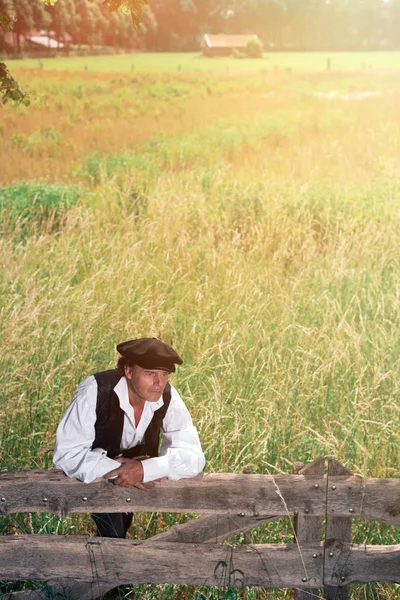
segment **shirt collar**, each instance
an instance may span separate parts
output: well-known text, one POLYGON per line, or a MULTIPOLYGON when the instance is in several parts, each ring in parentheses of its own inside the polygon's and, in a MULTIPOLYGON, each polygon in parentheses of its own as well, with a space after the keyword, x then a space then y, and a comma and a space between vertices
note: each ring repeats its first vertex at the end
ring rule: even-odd
MULTIPOLYGON (((128 386, 127 381, 124 375, 118 382, 114 388, 114 390, 117 395, 119 399, 121 409, 123 409, 126 413, 132 410, 129 400, 128 386)), ((145 401, 145 408, 146 410, 150 409, 153 413, 164 405, 162 394, 159 399, 155 402, 151 402, 145 401)))

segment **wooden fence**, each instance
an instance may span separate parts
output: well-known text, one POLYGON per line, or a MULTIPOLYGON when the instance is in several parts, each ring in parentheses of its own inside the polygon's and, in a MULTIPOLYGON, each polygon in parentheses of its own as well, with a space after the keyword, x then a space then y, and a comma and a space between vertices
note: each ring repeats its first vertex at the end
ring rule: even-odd
POLYGON ((96 598, 118 585, 143 583, 186 584, 213 586, 261 586, 267 588, 293 588, 296 600, 315 597, 339 600, 347 598, 350 583, 387 582, 400 583, 400 546, 359 545, 351 543, 352 517, 358 517, 400 526, 400 480, 365 478, 354 475, 334 459, 319 458, 307 467, 297 464, 292 475, 208 474, 193 479, 161 483, 146 493, 134 488, 121 488, 103 480, 87 485, 67 477, 56 470, 0 473, 0 516, 21 512, 49 512, 62 516, 78 512, 151 512, 199 513, 204 515, 144 541, 78 536, 42 535, 8 535, 0 537, 0 580, 31 580, 47 582, 47 591, 13 593, 10 598, 49 598, 49 590, 82 600, 96 598), (218 543, 229 537, 287 516, 294 516, 294 542, 290 544, 261 544, 225 545, 218 543), (321 540, 323 517, 326 521, 325 539, 321 540))

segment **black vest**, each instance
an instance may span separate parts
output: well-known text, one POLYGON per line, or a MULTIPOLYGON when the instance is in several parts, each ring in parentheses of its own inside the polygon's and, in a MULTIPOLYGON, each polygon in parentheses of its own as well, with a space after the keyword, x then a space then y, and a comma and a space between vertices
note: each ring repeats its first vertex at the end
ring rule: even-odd
POLYGON ((121 450, 120 446, 123 431, 124 413, 120 406, 118 396, 113 389, 121 378, 121 373, 117 369, 100 372, 94 375, 98 386, 96 410, 95 438, 91 449, 100 448, 106 450, 108 457, 113 458, 121 454, 125 457, 130 458, 143 455, 154 457, 158 456, 162 423, 169 406, 171 398, 171 385, 167 383, 163 395, 163 406, 156 410, 144 436, 144 443, 129 449, 121 450))

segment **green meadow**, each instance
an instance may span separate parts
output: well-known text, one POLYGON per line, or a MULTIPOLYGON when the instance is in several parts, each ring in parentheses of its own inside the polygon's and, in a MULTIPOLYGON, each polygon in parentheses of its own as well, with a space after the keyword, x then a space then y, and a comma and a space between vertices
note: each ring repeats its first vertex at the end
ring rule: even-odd
MULTIPOLYGON (((263 60, 207 59, 192 55, 126 55, 43 60, 43 70, 36 61, 10 61, 8 66, 31 95, 31 107, 3 106, 0 117, 1 188, 0 193, 0 250, 3 267, 0 286, 1 391, 0 470, 50 469, 56 427, 80 379, 116 363, 115 343, 134 337, 157 336, 174 345, 185 361, 171 380, 187 403, 202 440, 209 472, 239 472, 250 466, 254 473, 291 473, 293 461, 309 462, 322 455, 331 455, 361 476, 398 478, 400 474, 400 110, 400 75, 396 53, 332 55, 331 71, 326 70, 327 53, 297 54, 267 54, 263 60)), ((94 526, 86 514, 61 519, 49 514, 17 515, 1 520, 0 533, 94 534, 94 526)), ((227 599, 227 591, 180 586, 133 586, 126 597, 170 599, 227 599)), ((381 523, 355 521, 352 539, 360 544, 400 544, 399 530, 381 523)), ((148 513, 135 516, 130 535, 138 539, 149 537, 191 516, 148 513)), ((352 599, 397 600, 400 587, 388 583, 352 586, 352 599)), ((251 532, 252 544, 291 541, 291 522, 287 519, 251 532)), ((229 598, 291 598, 291 591, 248 589, 229 592, 229 598)), ((4 582, 0 594, 23 586, 4 582)), ((230 543, 244 543, 243 535, 230 539, 230 543)))
POLYGON ((299 52, 273 52, 265 53, 262 59, 257 59, 223 57, 207 58, 198 53, 145 53, 121 54, 106 56, 78 56, 51 58, 29 59, 16 59, 8 61, 9 67, 37 68, 41 63, 42 69, 57 70, 71 70, 75 71, 84 70, 100 72, 116 72, 125 73, 133 71, 146 72, 172 72, 181 71, 190 73, 199 72, 208 72, 212 73, 228 71, 234 73, 256 73, 261 70, 276 69, 291 69, 302 72, 321 71, 327 69, 329 58, 331 70, 340 70, 379 69, 400 71, 400 52, 396 51, 368 52, 332 52, 326 51, 309 53, 299 52))

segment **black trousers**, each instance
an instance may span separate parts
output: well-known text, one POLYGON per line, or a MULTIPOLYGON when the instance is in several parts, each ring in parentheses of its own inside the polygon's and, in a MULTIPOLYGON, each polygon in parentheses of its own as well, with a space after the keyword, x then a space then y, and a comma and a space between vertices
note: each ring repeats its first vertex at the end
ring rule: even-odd
POLYGON ((126 538, 126 533, 132 522, 133 517, 133 513, 92 513, 91 515, 96 525, 97 531, 97 535, 103 537, 122 538, 126 538))

